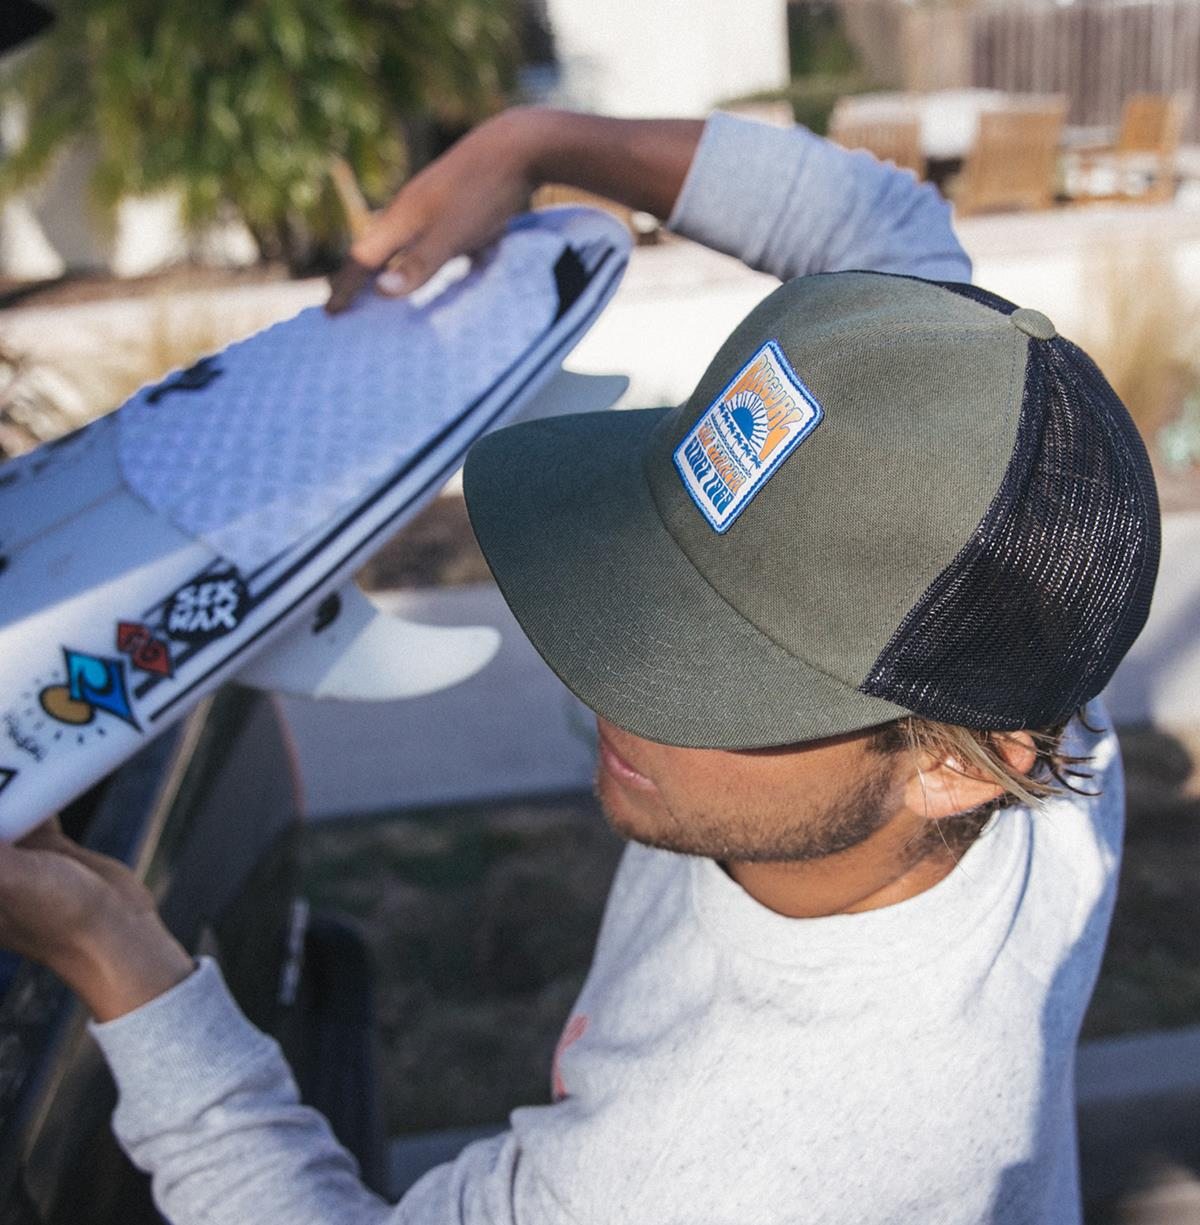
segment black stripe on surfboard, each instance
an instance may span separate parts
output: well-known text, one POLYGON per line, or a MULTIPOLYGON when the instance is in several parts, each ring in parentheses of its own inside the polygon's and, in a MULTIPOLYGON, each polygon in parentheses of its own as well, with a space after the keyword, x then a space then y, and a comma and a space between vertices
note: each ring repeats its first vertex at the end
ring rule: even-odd
MULTIPOLYGON (((225 667, 289 614, 328 579, 327 575, 318 579, 291 601, 288 607, 282 610, 263 625, 224 658, 171 697, 147 717, 154 722, 215 673, 225 667)), ((445 482, 461 464, 461 454, 448 462, 385 521, 364 536, 355 546, 353 551, 357 551, 391 527, 397 518, 416 501, 445 482)), ((483 427, 484 431, 512 402, 521 387, 492 414, 483 427)), ((538 375, 536 369, 525 380, 522 387, 538 375)), ((539 369, 543 369, 554 358, 552 353, 539 369)))
MULTIPOLYGON (((147 717, 150 722, 155 722, 214 674, 227 666, 328 580, 328 573, 318 579, 220 661, 169 698, 147 717)), ((393 514, 365 535, 350 552, 356 552, 390 527, 399 515, 432 488, 445 481, 461 464, 461 454, 445 465, 393 514)), ((485 432, 504 412, 538 374, 573 341, 590 321, 586 319, 581 321, 492 413, 479 432, 485 432)), ((387 489, 380 489, 339 526, 331 530, 320 544, 310 551, 305 560, 300 562, 262 594, 256 605, 266 598, 309 560, 384 494, 387 489)), ((468 413, 463 413, 458 420, 458 425, 467 419, 468 413)), ((618 272, 608 278, 609 284, 619 276, 618 272)), ((398 476, 389 483, 388 489, 402 477, 398 476)), ((418 461, 414 460, 405 466, 407 471, 418 461)))
MULTIPOLYGON (((528 352, 526 358, 519 358, 494 380, 486 391, 482 392, 452 421, 445 425, 429 442, 382 485, 351 510, 346 517, 332 527, 285 570, 256 592, 250 592, 250 602, 245 611, 244 616, 248 616, 266 600, 300 571, 335 538, 346 529, 405 478, 417 466, 424 461, 451 434, 462 427, 480 407, 497 387, 512 375, 528 357, 528 352)), ((587 321, 583 320, 572 331, 567 333, 530 375, 509 396, 481 427, 480 432, 484 432, 508 407, 539 371, 544 369, 562 349, 564 345, 572 342, 587 321)), ((198 643, 175 658, 175 672, 220 640, 214 637, 207 642, 198 643)), ((152 676, 141 682, 133 693, 136 698, 144 698, 168 677, 152 676)), ((392 522, 406 511, 413 503, 429 491, 428 482, 388 517, 388 523, 392 522)), ((596 265, 590 282, 595 283, 601 270, 613 254, 612 246, 607 248, 596 265)), ((601 288, 601 293, 606 293, 620 273, 620 268, 608 276, 601 288)), ((272 559, 245 580, 248 588, 250 579, 257 577, 279 559, 272 559)), ((555 330, 556 317, 541 335, 540 343, 555 330)), ((203 573, 208 573, 219 568, 222 563, 219 559, 203 569, 203 573)), ((184 693, 192 687, 202 682, 212 672, 210 671, 179 692, 184 693)), ((373 532, 353 547, 358 549, 377 534, 373 532)), ((240 649, 231 652, 225 659, 233 659, 240 649)), ((170 597, 166 598, 157 607, 162 608, 170 597)), ((157 718, 159 712, 153 712, 151 719, 157 718)), ((216 667, 224 666, 225 660, 221 661, 216 667)), ((252 637, 246 639, 247 643, 254 641, 252 637)), ((267 627, 274 625, 272 620, 267 627)))
MULTIPOLYGON (((523 358, 517 358, 452 421, 448 423, 421 451, 387 479, 387 483, 371 495, 340 524, 330 529, 302 557, 260 590, 252 591, 251 609, 268 597, 303 567, 355 518, 403 479, 449 436, 463 425, 499 386, 521 366, 523 358)), ((571 247, 567 247, 554 266, 555 281, 560 294, 560 305, 555 315, 535 344, 540 344, 549 336, 566 313, 596 281, 598 274, 615 252, 612 247, 597 241, 592 246, 605 248, 583 280, 572 284, 569 276, 564 280, 561 267, 568 257, 578 264, 579 258, 571 247)), ((246 577, 247 585, 284 557, 286 553, 272 559, 246 577)), ((569 334, 568 340, 578 334, 576 329, 569 334)), ((612 282, 611 278, 605 282, 605 290, 612 282)), ((539 369, 545 365, 544 361, 539 364, 539 369)))
MULTIPOLYGON (((601 240, 592 240, 575 247, 567 245, 552 269, 559 299, 556 313, 537 343, 541 342, 594 282, 597 273, 613 252, 612 246, 601 240)), ((286 559, 296 546, 292 545, 270 558, 248 574, 239 574, 251 597, 250 610, 259 603, 259 593, 253 585, 261 575, 286 559)), ((504 371, 464 409, 464 415, 474 411, 512 372, 521 363, 519 358, 504 371)), ((230 564, 226 558, 217 557, 188 579, 186 583, 196 583, 214 574, 226 572, 230 564)), ((141 619, 148 620, 165 607, 171 596, 167 596, 142 612, 141 619)), ((157 682, 157 678, 148 678, 133 694, 142 698, 157 682)), ((178 662, 182 664, 193 658, 203 643, 179 655, 178 662)), ((417 456, 416 463, 424 456, 417 456)), ((436 438, 431 445, 437 446, 436 438)), ((455 428, 454 422, 448 428, 455 428)))

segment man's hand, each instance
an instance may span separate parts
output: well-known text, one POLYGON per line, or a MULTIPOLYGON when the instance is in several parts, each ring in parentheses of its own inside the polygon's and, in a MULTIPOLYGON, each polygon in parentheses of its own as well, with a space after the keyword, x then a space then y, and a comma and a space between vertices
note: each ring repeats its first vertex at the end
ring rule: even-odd
POLYGON ((475 128, 449 150, 412 178, 351 246, 347 262, 333 275, 327 309, 331 314, 344 309, 382 268, 377 287, 386 294, 406 294, 419 287, 448 259, 475 251, 498 236, 511 216, 527 208, 532 191, 547 181, 577 187, 665 219, 670 214, 704 126, 702 121, 617 119, 525 106, 506 111, 475 128))
POLYGON ((63 833, 56 817, 50 819, 15 844, 0 843, 0 945, 50 967, 80 996, 98 1021, 107 1021, 128 1012, 169 989, 192 972, 196 964, 161 923, 151 894, 126 866, 116 860, 79 846, 63 833))
POLYGON ((331 278, 332 293, 326 307, 332 312, 342 309, 377 271, 392 261, 378 285, 382 293, 407 293, 424 283, 437 268, 457 254, 481 247, 500 232, 508 218, 526 207, 534 186, 530 178, 531 161, 542 116, 538 111, 513 110, 500 115, 472 130, 446 153, 414 176, 383 211, 376 214, 366 232, 352 245, 347 263, 331 278))

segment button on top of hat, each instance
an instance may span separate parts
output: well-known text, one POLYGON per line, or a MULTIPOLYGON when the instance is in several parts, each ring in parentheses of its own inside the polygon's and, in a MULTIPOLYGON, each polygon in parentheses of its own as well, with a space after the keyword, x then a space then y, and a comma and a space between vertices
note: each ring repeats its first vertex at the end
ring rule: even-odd
POLYGON ((1011 322, 1021 331, 1037 339, 1046 340, 1053 338, 1057 334, 1055 326, 1047 316, 1036 310, 1028 308, 1019 308, 1010 315, 1011 322))

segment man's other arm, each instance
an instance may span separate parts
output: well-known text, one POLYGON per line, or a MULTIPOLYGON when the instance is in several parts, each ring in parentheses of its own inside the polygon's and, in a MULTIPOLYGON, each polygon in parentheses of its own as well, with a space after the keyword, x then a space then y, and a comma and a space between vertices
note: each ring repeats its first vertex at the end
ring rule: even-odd
POLYGON ((548 1186, 533 1173, 512 1130, 471 1143, 453 1160, 428 1171, 397 1203, 388 1203, 363 1185, 356 1160, 335 1138, 325 1117, 300 1102, 297 1087, 276 1041, 252 1025, 235 1003, 215 962, 203 956, 192 974, 146 1004, 108 1021, 88 1024, 116 1078, 120 1094, 112 1125, 122 1148, 138 1167, 151 1174, 155 1204, 174 1225, 481 1225, 574 1225, 548 1186))
POLYGON ((785 279, 813 273, 855 269, 915 275, 931 279, 970 281, 971 263, 953 231, 950 206, 931 184, 919 182, 911 172, 883 163, 864 151, 849 151, 801 126, 778 127, 717 111, 708 120, 667 226, 672 230, 739 259, 751 267, 785 279))

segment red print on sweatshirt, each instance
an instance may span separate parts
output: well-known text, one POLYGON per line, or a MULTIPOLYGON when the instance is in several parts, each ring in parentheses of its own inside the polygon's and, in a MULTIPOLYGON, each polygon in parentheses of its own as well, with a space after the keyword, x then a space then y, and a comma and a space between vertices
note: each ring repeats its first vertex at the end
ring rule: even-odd
POLYGON ((552 1098, 555 1103, 568 1094, 560 1074, 560 1059, 568 1046, 582 1036, 588 1026, 588 1016, 584 1014, 577 1014, 570 1019, 564 1029, 555 1050, 552 1066, 552 1098))

